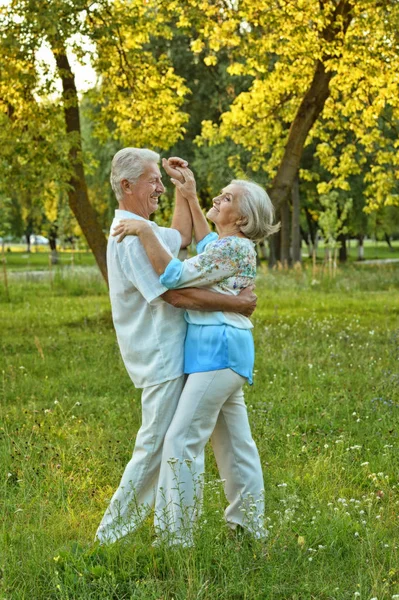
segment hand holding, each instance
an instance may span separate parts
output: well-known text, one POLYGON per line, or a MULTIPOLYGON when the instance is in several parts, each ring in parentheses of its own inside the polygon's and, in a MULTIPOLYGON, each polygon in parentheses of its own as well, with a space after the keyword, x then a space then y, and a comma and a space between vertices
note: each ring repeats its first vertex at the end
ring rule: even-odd
POLYGON ((146 221, 135 219, 122 219, 119 223, 114 229, 112 234, 114 237, 120 235, 117 241, 118 243, 122 242, 124 238, 128 235, 134 235, 138 236, 150 227, 146 221))
POLYGON ((183 183, 184 182, 184 178, 178 169, 187 167, 188 165, 187 161, 178 157, 171 157, 168 159, 162 159, 162 165, 167 174, 171 177, 183 183))
POLYGON ((179 179, 173 178, 171 180, 176 187, 187 201, 197 201, 196 183, 193 172, 187 167, 184 168, 180 167, 176 167, 177 171, 181 174, 179 179), (183 179, 183 181, 180 180, 183 179))
POLYGON ((253 290, 255 289, 255 285, 251 285, 243 289, 238 295, 238 299, 242 300, 242 306, 239 312, 245 316, 250 317, 256 309, 257 301, 257 297, 253 290))

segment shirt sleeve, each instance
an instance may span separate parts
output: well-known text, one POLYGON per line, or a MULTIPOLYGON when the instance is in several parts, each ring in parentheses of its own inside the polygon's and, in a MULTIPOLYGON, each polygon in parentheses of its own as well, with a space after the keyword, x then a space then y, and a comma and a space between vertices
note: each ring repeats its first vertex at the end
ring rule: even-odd
POLYGON ((174 257, 177 257, 180 251, 182 242, 182 238, 180 233, 177 229, 161 227, 158 227, 157 230, 164 243, 170 251, 174 257))
POLYGON ((208 234, 201 240, 197 243, 196 248, 197 254, 200 254, 204 252, 208 244, 217 240, 218 238, 218 234, 214 232, 211 232, 208 234))
POLYGON ((149 304, 169 289, 161 283, 158 275, 153 268, 141 243, 137 237, 133 236, 128 236, 119 246, 121 268, 126 277, 132 283, 142 295, 149 304))
POLYGON ((208 248, 207 252, 195 256, 184 261, 173 259, 168 265, 166 269, 160 278, 160 283, 170 289, 175 289, 189 287, 205 287, 221 281, 227 278, 238 274, 240 257, 235 244, 228 237, 213 243, 212 248, 208 248))

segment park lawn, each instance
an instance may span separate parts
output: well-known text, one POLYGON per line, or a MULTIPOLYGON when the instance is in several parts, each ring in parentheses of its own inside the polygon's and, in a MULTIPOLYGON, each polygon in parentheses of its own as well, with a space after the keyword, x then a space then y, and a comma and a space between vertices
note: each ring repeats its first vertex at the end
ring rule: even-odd
POLYGON ((121 361, 114 334, 106 290, 98 275, 89 270, 37 283, 11 281, 9 303, 1 287, 1 318, 2 369, 0 458, 3 469, 0 504, 3 513, 0 548, 0 599, 129 599, 156 600, 351 599, 390 599, 399 593, 399 468, 398 441, 399 423, 399 267, 380 268, 348 267, 331 280, 322 271, 262 272, 257 279, 259 302, 254 318, 257 354, 254 386, 245 390, 250 419, 264 468, 268 539, 266 543, 228 536, 221 517, 226 504, 211 452, 207 456, 207 479, 204 510, 195 548, 182 550, 151 547, 153 531, 150 517, 138 532, 107 548, 93 545, 94 532, 129 458, 140 421, 140 394, 132 386, 121 361))
MULTIPOLYGON (((5 253, 7 268, 10 272, 17 271, 48 271, 50 268, 53 272, 57 267, 50 265, 48 247, 44 246, 40 246, 37 252, 35 248, 29 254, 24 251, 22 246, 12 246, 9 252, 5 253)), ((385 242, 379 241, 366 240, 364 244, 364 256, 365 260, 374 260, 399 259, 399 241, 392 241, 392 251, 385 242)), ((95 261, 92 252, 67 250, 58 252, 58 267, 66 267, 95 266, 95 261)), ((353 239, 348 246, 348 262, 356 262, 358 257, 357 242, 353 239)), ((325 251, 323 243, 321 241, 317 253, 317 260, 320 262, 324 261, 325 251)), ((304 243, 302 245, 302 254, 304 263, 311 261, 304 243)))
MULTIPOLYGON (((49 263, 50 254, 48 248, 41 247, 40 251, 33 251, 29 253, 21 251, 11 251, 5 253, 7 268, 10 271, 39 271, 53 269, 57 268, 49 263)), ((95 266, 95 261, 94 257, 91 252, 79 251, 58 251, 58 266, 63 267, 95 266)))
MULTIPOLYGON (((375 241, 370 239, 364 241, 364 260, 371 260, 399 259, 399 240, 391 241, 391 249, 385 241, 375 241)), ((358 260, 358 241, 351 239, 347 243, 348 262, 353 262, 358 260)), ((323 241, 321 241, 318 246, 317 255, 318 260, 324 260, 325 252, 325 246, 323 241)), ((305 245, 303 242, 302 247, 302 255, 305 260, 308 255, 305 245)))

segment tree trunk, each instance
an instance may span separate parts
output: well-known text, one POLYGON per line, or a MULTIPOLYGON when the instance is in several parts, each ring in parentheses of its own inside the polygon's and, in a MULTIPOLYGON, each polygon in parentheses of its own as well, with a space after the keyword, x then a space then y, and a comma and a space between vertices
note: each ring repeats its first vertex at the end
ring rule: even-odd
POLYGON ((7 301, 11 300, 10 299, 9 288, 8 283, 7 264, 5 256, 5 247, 4 238, 3 236, 2 243, 2 257, 3 277, 4 281, 5 293, 7 301))
POLYGON ((27 219, 25 228, 24 233, 26 242, 27 250, 26 250, 29 255, 31 252, 31 236, 33 233, 34 229, 33 224, 31 205, 31 200, 29 195, 28 197, 28 202, 27 202, 29 209, 29 213, 30 213, 27 219))
MULTIPOLYGON (((287 142, 281 162, 271 188, 269 194, 276 208, 285 203, 289 196, 294 180, 299 168, 304 145, 309 132, 321 113, 329 94, 329 84, 334 72, 325 68, 329 58, 326 56, 316 62, 316 66, 312 81, 301 102, 290 128, 287 142)), ((348 0, 339 0, 328 24, 322 32, 321 37, 328 43, 345 34, 352 18, 352 2, 348 0)))
POLYGON ((300 228, 301 242, 301 247, 302 245, 302 241, 304 241, 307 247, 308 253, 308 257, 312 259, 313 246, 311 238, 310 233, 306 232, 301 226, 300 228))
POLYGON ((268 255, 265 243, 266 242, 262 241, 257 244, 257 263, 259 264, 261 259, 266 260, 268 260, 268 255))
POLYGON ((49 242, 51 254, 51 262, 53 265, 58 263, 57 241, 56 234, 57 236, 57 227, 55 227, 50 230, 49 237, 49 242))
POLYGON ((62 82, 66 131, 70 138, 69 158, 72 171, 68 193, 69 205, 93 253, 98 266, 106 282, 108 283, 106 260, 106 251, 107 241, 98 221, 97 215, 89 201, 82 157, 81 136, 81 130, 78 99, 75 80, 64 46, 57 40, 52 40, 52 48, 62 82))
POLYGON ((347 251, 346 240, 346 235, 344 234, 340 234, 337 239, 339 243, 340 241, 339 252, 339 263, 343 263, 347 262, 348 255, 347 251))
POLYGON ((260 251, 263 259, 266 260, 268 259, 268 254, 266 246, 265 241, 263 241, 259 243, 260 251))
POLYGON ((280 260, 284 268, 288 268, 290 261, 290 210, 289 203, 285 202, 281 207, 280 211, 281 219, 281 245, 280 260))
POLYGON ((313 250, 316 249, 317 251, 317 241, 318 243, 317 236, 317 225, 315 221, 313 220, 312 216, 307 208, 305 208, 305 214, 307 222, 309 233, 310 242, 309 245, 309 257, 313 257, 313 250), (311 245, 311 250, 310 248, 311 245))
POLYGON ((358 261, 363 261, 364 259, 364 237, 363 235, 359 235, 358 238, 358 261))
MULTIPOLYGON (((268 264, 269 268, 273 268, 280 259, 280 247, 281 229, 275 234, 268 238, 269 248, 269 260, 268 264)), ((276 218, 277 222, 279 217, 276 218)))
POLYGON ((387 243, 390 250, 390 251, 394 251, 394 249, 391 242, 390 237, 387 233, 384 234, 385 240, 387 243))
POLYGON ((299 180, 297 175, 294 181, 292 189, 292 257, 292 261, 294 265, 299 262, 301 262, 301 241, 300 218, 300 207, 299 184, 299 180))

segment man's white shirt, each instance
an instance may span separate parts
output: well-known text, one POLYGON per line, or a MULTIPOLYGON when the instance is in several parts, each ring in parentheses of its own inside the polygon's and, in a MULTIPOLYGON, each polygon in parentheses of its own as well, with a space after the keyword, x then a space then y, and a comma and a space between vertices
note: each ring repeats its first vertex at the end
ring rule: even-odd
MULTIPOLYGON (((113 230, 122 218, 145 219, 128 211, 116 210, 108 241, 107 256, 108 276, 113 320, 122 357, 127 370, 135 386, 141 388, 152 386, 178 377, 183 374, 184 342, 186 331, 186 323, 184 319, 184 310, 176 308, 165 302, 160 296, 168 290, 159 282, 159 278, 154 270, 138 237, 128 235, 120 244, 112 234, 113 230)), ((152 221, 147 221, 163 246, 173 257, 177 257, 181 246, 181 236, 178 230, 160 227, 152 221)))

